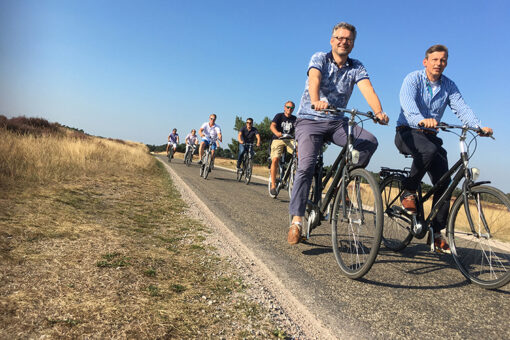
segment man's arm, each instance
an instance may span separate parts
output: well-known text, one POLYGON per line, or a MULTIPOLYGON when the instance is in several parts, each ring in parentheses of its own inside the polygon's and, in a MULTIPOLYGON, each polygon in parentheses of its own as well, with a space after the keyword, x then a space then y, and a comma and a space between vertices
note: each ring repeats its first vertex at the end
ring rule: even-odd
POLYGON ((203 138, 204 137, 204 133, 203 132, 204 128, 202 126, 199 130, 199 135, 203 138))
POLYGON ((369 79, 366 78, 361 80, 357 84, 359 89, 376 116, 382 124, 387 124, 389 120, 388 116, 383 112, 381 103, 369 79))
POLYGON ((277 130, 276 127, 276 123, 274 122, 272 122, 270 126, 270 129, 273 134, 277 137, 278 137, 278 138, 282 136, 282 133, 277 130))
MULTIPOLYGON (((403 81, 399 96, 401 108, 402 112, 406 119, 408 124, 412 127, 418 127, 420 122, 424 121, 425 118, 420 110, 416 101, 418 97, 422 96, 422 93, 419 91, 416 78, 411 73, 403 81)), ((434 124, 430 120, 426 125, 434 124)), ((428 118, 435 120, 433 118, 428 118)))
POLYGON ((240 131, 239 130, 238 137, 238 141, 240 144, 244 144, 244 143, 241 137, 242 136, 242 132, 240 131))
POLYGON ((256 145, 258 148, 261 144, 260 134, 258 132, 256 135, 257 143, 256 145))
POLYGON ((322 75, 320 71, 316 68, 311 67, 308 72, 308 87, 310 98, 311 103, 317 111, 325 109, 328 107, 328 103, 320 100, 320 86, 322 75))

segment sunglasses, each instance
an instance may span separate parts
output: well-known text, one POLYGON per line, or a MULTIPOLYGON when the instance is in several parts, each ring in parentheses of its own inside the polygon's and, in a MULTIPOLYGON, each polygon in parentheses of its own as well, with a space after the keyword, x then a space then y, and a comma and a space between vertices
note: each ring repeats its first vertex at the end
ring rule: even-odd
POLYGON ((246 124, 253 124, 253 122, 251 122, 247 121, 246 124))
POLYGON ((296 107, 292 106, 286 106, 286 108, 290 109, 294 109, 296 107))

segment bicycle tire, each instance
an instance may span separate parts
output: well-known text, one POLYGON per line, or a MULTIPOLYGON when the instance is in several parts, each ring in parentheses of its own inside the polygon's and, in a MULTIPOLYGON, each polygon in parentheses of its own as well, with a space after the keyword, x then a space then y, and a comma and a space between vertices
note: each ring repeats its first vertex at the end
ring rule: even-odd
POLYGON ((470 219, 467 218, 468 214, 465 205, 464 197, 460 196, 456 199, 452 207, 448 222, 448 234, 452 255, 459 269, 468 280, 486 289, 495 289, 503 286, 510 282, 510 201, 503 192, 493 187, 487 186, 475 186, 470 189, 467 195, 470 219), (484 225, 488 226, 488 232, 484 225))
POLYGON ((251 181, 252 169, 253 166, 252 161, 251 159, 247 159, 246 163, 245 172, 245 183, 248 185, 250 182, 251 181))
POLYGON ((206 153, 204 164, 204 170, 202 176, 205 179, 207 179, 208 176, 210 171, 210 159, 211 157, 209 153, 206 153))
POLYGON ((292 197, 292 191, 294 184, 294 180, 295 174, 297 167, 297 159, 293 159, 292 163, 291 164, 291 168, 288 180, 288 191, 289 199, 293 198, 292 197))
POLYGON ((305 209, 304 223, 305 233, 304 237, 308 240, 310 237, 312 230, 316 228, 318 223, 320 221, 314 221, 316 222, 311 221, 312 217, 315 220, 320 217, 316 216, 318 213, 319 202, 322 197, 322 193, 316 193, 316 189, 319 185, 320 181, 317 176, 317 174, 314 174, 311 184, 309 193, 308 198, 305 209))
POLYGON ((174 151, 173 150, 173 146, 170 146, 169 152, 168 155, 168 162, 170 163, 173 156, 174 151))
POLYGON ((191 160, 192 154, 190 150, 189 149, 186 153, 184 162, 185 162, 186 165, 189 166, 191 165, 191 160))
POLYGON ((401 205, 400 196, 403 190, 402 185, 403 176, 395 175, 391 175, 383 179, 380 186, 382 201, 384 216, 384 220, 382 240, 385 247, 394 251, 402 251, 411 241, 414 235, 411 233, 412 221, 404 212, 401 205))
POLYGON ((237 181, 239 181, 240 182, 244 173, 244 165, 245 161, 243 157, 243 160, 240 165, 240 170, 236 170, 236 175, 237 181))
POLYGON ((372 175, 364 169, 359 168, 349 172, 345 187, 350 200, 346 209, 346 218, 344 218, 342 196, 339 191, 335 199, 332 222, 332 245, 336 260, 343 274, 352 279, 359 279, 368 272, 374 263, 377 256, 382 236, 383 220, 382 204, 379 186, 372 175))

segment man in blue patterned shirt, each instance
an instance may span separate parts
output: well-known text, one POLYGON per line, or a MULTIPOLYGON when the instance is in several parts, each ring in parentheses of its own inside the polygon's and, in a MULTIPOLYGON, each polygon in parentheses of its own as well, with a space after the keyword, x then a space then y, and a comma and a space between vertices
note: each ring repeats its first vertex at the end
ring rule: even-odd
MULTIPOLYGON (((327 114, 321 111, 325 109, 330 105, 340 108, 346 108, 355 84, 357 85, 367 102, 381 122, 386 124, 388 119, 373 88, 366 70, 360 61, 348 57, 353 48, 356 35, 356 30, 354 26, 343 22, 334 26, 330 42, 332 50, 328 53, 318 52, 313 55, 309 64, 307 81, 297 114, 295 134, 299 150, 299 160, 289 210, 293 217, 288 236, 288 244, 295 244, 300 241, 303 218, 318 153, 324 142, 329 141, 341 146, 347 144, 347 119, 342 116, 327 114)), ((377 139, 369 132, 355 125, 353 132, 357 138, 353 146, 360 152, 359 165, 365 168, 378 145, 377 139)))
MULTIPOLYGON (((410 176, 403 180, 404 193, 401 198, 402 206, 411 213, 416 213, 415 194, 418 186, 427 171, 433 184, 437 183, 448 170, 447 152, 442 146, 442 139, 438 138, 436 126, 441 120, 447 104, 463 123, 471 127, 481 127, 481 123, 463 99, 457 87, 454 82, 442 74, 447 65, 448 55, 448 49, 442 45, 434 45, 427 50, 423 62, 425 69, 412 72, 406 76, 401 87, 400 96, 401 112, 398 119, 395 143, 401 153, 411 155, 413 159, 410 176)), ((449 210, 449 203, 445 203, 440 209, 432 224, 434 235, 436 250, 442 252, 450 252, 449 246, 441 235, 441 230, 445 228, 449 210)), ((434 194, 433 205, 439 199, 448 187, 449 181, 434 194)), ((486 127, 482 129, 486 135, 492 134, 492 129, 486 127)), ((445 202, 451 201, 449 196, 445 202)))

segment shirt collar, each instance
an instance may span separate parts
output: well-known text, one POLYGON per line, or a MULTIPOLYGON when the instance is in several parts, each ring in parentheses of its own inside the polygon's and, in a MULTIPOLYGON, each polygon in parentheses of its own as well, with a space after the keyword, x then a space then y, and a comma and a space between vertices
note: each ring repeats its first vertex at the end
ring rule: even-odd
MULTIPOLYGON (((335 60, 334 59, 332 53, 332 51, 331 51, 327 53, 327 58, 330 62, 338 67, 335 60)), ((348 57, 344 65, 342 66, 346 67, 350 67, 352 63, 352 59, 349 57, 348 57)))

